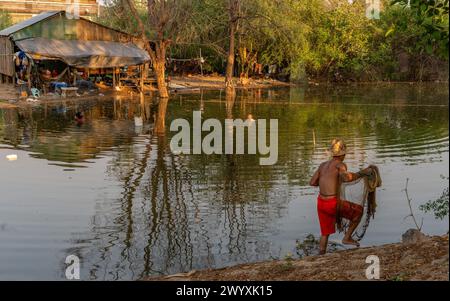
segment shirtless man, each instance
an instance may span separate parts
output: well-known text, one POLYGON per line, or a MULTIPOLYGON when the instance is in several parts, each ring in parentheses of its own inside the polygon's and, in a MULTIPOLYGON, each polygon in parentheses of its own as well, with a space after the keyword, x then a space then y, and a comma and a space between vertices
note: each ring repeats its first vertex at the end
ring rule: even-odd
POLYGON ((310 186, 319 186, 320 192, 317 201, 317 205, 320 225, 321 229, 320 248, 320 254, 325 254, 329 235, 335 233, 336 215, 337 208, 339 208, 339 215, 349 220, 350 224, 341 243, 359 246, 358 242, 352 239, 352 234, 360 222, 363 212, 362 206, 342 200, 338 207, 338 198, 339 178, 344 182, 350 182, 360 178, 364 171, 356 173, 347 172, 347 165, 343 163, 346 152, 346 147, 343 141, 335 138, 332 142, 330 150, 333 157, 328 161, 322 163, 312 177, 310 181, 310 186))

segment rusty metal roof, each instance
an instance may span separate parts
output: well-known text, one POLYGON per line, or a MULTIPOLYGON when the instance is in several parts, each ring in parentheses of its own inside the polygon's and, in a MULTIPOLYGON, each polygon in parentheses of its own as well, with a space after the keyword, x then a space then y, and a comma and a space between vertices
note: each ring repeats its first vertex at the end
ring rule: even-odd
POLYGON ((147 52, 139 48, 135 45, 131 43, 122 43, 107 41, 89 41, 67 40, 59 40, 43 38, 30 38, 25 40, 16 41, 17 46, 22 50, 36 59, 57 59, 62 61, 70 66, 90 68, 106 68, 139 65, 149 62, 150 58, 147 52))
POLYGON ((0 36, 9 36, 17 32, 30 26, 35 24, 52 17, 56 15, 64 13, 64 11, 47 11, 19 23, 0 31, 0 36))

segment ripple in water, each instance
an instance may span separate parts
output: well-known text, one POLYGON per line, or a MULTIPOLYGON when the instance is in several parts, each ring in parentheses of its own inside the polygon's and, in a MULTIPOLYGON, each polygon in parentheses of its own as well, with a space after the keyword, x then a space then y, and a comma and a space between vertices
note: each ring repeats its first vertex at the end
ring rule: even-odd
MULTIPOLYGON (((296 241, 319 232, 315 201, 316 189, 308 186, 309 178, 320 163, 328 158, 326 151, 332 138, 340 137, 346 140, 349 151, 346 161, 351 170, 373 163, 380 167, 384 185, 378 194, 379 206, 376 217, 362 243, 368 245, 399 241, 402 231, 411 226, 404 218, 408 213, 402 189, 406 178, 410 178, 411 190, 416 206, 439 195, 446 183, 440 179, 440 174, 448 175, 448 112, 448 86, 419 87, 390 85, 376 88, 339 87, 335 89, 287 89, 242 91, 235 98, 227 98, 221 92, 176 96, 169 101, 111 99, 99 101, 71 102, 26 110, 16 109, 0 110, 0 183, 2 190, 0 223, 6 225, 0 233, 0 262, 7 262, 0 272, 0 279, 58 279, 64 277, 64 257, 76 253, 83 261, 82 279, 138 279, 145 276, 180 272, 283 257, 289 252, 295 254, 296 241), (277 165, 260 167, 258 157, 247 155, 173 155, 169 146, 172 135, 168 128, 171 121, 177 118, 192 119, 192 111, 202 109, 204 118, 244 118, 251 113, 255 119, 277 118, 279 122, 279 153, 277 165), (74 124, 73 116, 77 110, 83 110, 86 121, 81 127, 74 124), (18 154, 18 161, 8 163, 4 157, 13 152, 18 154), (134 116, 144 117, 144 126, 135 127, 134 116), (38 262, 31 266, 29 257, 38 262)), ((448 225, 425 215, 424 223, 429 233, 439 234, 448 231, 448 225)))

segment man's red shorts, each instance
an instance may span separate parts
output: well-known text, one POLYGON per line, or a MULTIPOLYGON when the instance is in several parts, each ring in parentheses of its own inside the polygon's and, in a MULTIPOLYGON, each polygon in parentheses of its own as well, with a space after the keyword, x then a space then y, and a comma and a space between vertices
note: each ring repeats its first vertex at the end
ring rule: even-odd
POLYGON ((322 235, 327 235, 335 233, 336 214, 337 202, 337 198, 335 197, 324 199, 319 195, 317 199, 317 205, 319 221, 322 235))
MULTIPOLYGON (((335 233, 336 216, 337 204, 337 198, 335 197, 324 199, 319 195, 317 201, 317 206, 320 226, 322 235, 329 235, 335 233)), ((357 221, 362 216, 363 212, 363 207, 357 204, 356 204, 343 200, 340 203, 340 216, 347 219, 351 221, 357 221)))
POLYGON ((340 206, 340 216, 354 222, 358 221, 362 217, 363 211, 364 210, 362 206, 345 200, 342 200, 340 206))

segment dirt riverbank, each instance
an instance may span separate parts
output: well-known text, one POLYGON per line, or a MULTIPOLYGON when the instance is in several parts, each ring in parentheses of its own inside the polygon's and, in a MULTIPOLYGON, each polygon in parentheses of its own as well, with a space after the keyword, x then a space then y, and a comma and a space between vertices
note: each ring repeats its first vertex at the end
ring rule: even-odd
MULTIPOLYGON (((225 89, 225 78, 222 76, 214 76, 210 75, 206 76, 196 75, 180 77, 171 77, 169 87, 174 90, 191 89, 225 89)), ((239 79, 235 77, 234 81, 236 84, 236 88, 247 88, 251 89, 258 88, 267 88, 274 87, 291 86, 290 83, 280 81, 272 79, 249 79, 245 86, 239 83, 239 79)))
MULTIPOLYGON (((172 77, 169 83, 169 89, 171 94, 173 95, 181 93, 186 94, 199 92, 201 90, 212 90, 223 89, 225 88, 224 77, 220 76, 208 76, 192 75, 194 76, 178 77, 172 77)), ((19 99, 19 94, 17 90, 13 85, 7 84, 0 84, 0 108, 11 108, 25 106, 35 103, 28 101, 26 99, 19 99)), ((246 88, 250 89, 289 86, 292 84, 270 79, 250 79, 247 85, 243 85, 239 84, 239 79, 233 79, 237 83, 235 88, 246 88)), ((77 99, 81 100, 98 96, 125 95, 138 95, 137 91, 124 88, 119 91, 115 91, 109 87, 98 85, 99 92, 91 95, 83 95, 75 97, 70 97, 70 100, 77 99)), ((41 102, 50 102, 55 101, 55 96, 45 96, 38 99, 36 103, 41 102)), ((154 87, 146 87, 143 93, 156 93, 157 89, 154 87)), ((57 98, 59 101, 65 99, 61 98, 57 98)))
POLYGON ((150 277, 145 280, 179 280, 246 281, 283 280, 367 280, 365 272, 371 263, 366 263, 366 258, 370 255, 377 255, 380 261, 380 280, 404 281, 409 280, 449 280, 449 234, 442 236, 428 237, 422 241, 414 243, 396 243, 379 246, 346 250, 327 254, 323 256, 311 256, 300 259, 280 260, 245 264, 219 269, 213 269, 159 277, 150 277))

